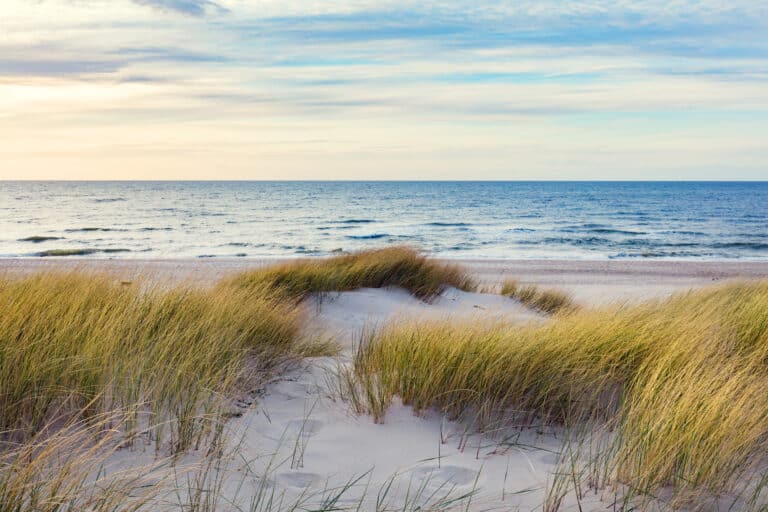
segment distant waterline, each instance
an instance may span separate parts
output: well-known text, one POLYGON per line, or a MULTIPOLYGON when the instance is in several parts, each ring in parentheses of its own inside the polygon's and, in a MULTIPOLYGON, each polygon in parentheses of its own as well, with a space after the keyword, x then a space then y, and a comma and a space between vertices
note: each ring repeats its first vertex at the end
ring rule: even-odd
POLYGON ((99 257, 122 258, 232 257, 283 257, 316 255, 396 244, 410 244, 438 256, 457 258, 554 258, 573 259, 644 258, 687 259, 768 259, 768 182, 0 182, 0 257, 99 257))

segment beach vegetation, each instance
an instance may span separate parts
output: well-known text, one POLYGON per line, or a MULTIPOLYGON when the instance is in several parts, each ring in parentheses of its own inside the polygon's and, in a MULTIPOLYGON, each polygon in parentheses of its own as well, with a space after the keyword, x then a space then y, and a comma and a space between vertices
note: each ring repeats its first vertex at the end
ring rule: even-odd
POLYGON ((431 260, 413 248, 397 246, 381 249, 364 251, 320 259, 303 259, 241 273, 223 282, 223 287, 256 290, 266 290, 277 297, 300 301, 311 294, 352 290, 364 287, 377 288, 391 286, 402 287, 423 300, 430 300, 449 286, 464 290, 474 290, 477 284, 460 266, 431 260))
POLYGON ((731 285, 676 295, 666 300, 633 305, 583 309, 536 324, 400 323, 363 335, 351 372, 344 375, 347 396, 353 394, 358 411, 371 413, 376 421, 385 421, 386 409, 396 396, 419 412, 435 409, 455 419, 472 415, 517 428, 527 425, 554 425, 574 431, 584 424, 599 424, 601 434, 590 439, 602 439, 603 451, 589 456, 592 469, 591 485, 620 485, 636 496, 666 497, 667 506, 709 510, 720 497, 763 492, 765 478, 759 473, 768 463, 768 369, 768 282, 731 285))
POLYGON ((500 293, 505 296, 518 300, 524 305, 537 311, 549 314, 573 312, 578 307, 571 296, 567 293, 556 289, 541 288, 535 285, 522 285, 517 280, 511 279, 507 279, 502 285, 500 293))
POLYGON ((182 451, 205 432, 206 422, 200 419, 201 411, 210 410, 219 404, 226 410, 228 400, 257 387, 276 366, 306 354, 323 353, 328 347, 309 345, 300 336, 302 311, 293 305, 244 290, 203 289, 190 286, 160 287, 137 280, 127 285, 109 275, 77 272, 52 273, 0 278, 0 440, 6 443, 25 441, 53 422, 103 414, 115 410, 133 410, 136 424, 144 417, 164 426, 153 433, 159 446, 167 433, 173 451, 182 451))

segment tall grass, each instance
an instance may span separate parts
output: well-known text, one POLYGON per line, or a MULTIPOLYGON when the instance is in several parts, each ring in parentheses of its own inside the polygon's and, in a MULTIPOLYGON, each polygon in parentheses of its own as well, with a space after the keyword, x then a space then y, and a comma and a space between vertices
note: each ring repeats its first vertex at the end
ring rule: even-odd
MULTIPOLYGON (((140 438, 155 442, 156 450, 168 450, 172 459, 191 448, 204 447, 209 455, 220 446, 223 426, 237 399, 261 386, 282 364, 304 356, 330 355, 334 348, 326 342, 306 341, 302 334, 303 312, 296 303, 311 293, 350 289, 365 286, 402 286, 426 300, 450 285, 466 289, 474 285, 458 267, 431 262, 410 248, 390 248, 311 262, 298 262, 237 275, 212 287, 163 286, 140 280, 121 281, 110 275, 76 271, 43 273, 19 277, 0 276, 0 511, 129 510, 142 508, 158 488, 129 475, 124 478, 103 478, 101 466, 114 452, 140 438)), ((201 503, 183 505, 185 509, 204 509, 213 490, 189 489, 188 497, 201 503)))
POLYGON ((300 355, 303 349, 299 340, 300 311, 294 307, 244 290, 197 289, 190 287, 162 288, 136 284, 125 286, 108 275, 77 273, 48 273, 0 281, 0 428, 5 439, 21 440, 37 432, 54 417, 65 417, 68 411, 77 414, 95 414, 145 404, 144 411, 159 423, 169 416, 175 419, 175 441, 181 450, 188 441, 201 407, 253 387, 254 381, 285 358, 300 355))
POLYGON ((406 289, 421 299, 428 300, 441 292, 448 285, 464 290, 474 290, 475 282, 458 266, 436 262, 427 258, 414 249, 406 247, 390 247, 382 249, 365 251, 323 259, 297 261, 239 274, 223 283, 224 287, 239 288, 253 290, 267 290, 278 297, 294 300, 301 300, 313 293, 351 290, 363 287, 377 287, 398 286, 406 289))
POLYGON ((480 326, 442 323, 395 325, 363 340, 354 365, 357 398, 380 421, 395 394, 418 410, 436 407, 454 416, 470 413, 516 419, 574 426, 586 421, 599 421, 611 430, 615 442, 605 463, 615 480, 638 493, 655 494, 661 489, 673 489, 675 503, 686 503, 734 491, 742 479, 768 462, 768 283, 734 285, 679 295, 665 301, 633 306, 581 310, 537 325, 521 326, 502 325, 480 326))
POLYGON ((523 304, 529 307, 542 312, 550 314, 565 312, 571 312, 577 309, 577 306, 570 295, 562 291, 554 289, 543 289, 533 285, 527 285, 523 286, 513 279, 508 279, 502 285, 500 293, 505 296, 518 300, 523 304))
POLYGON ((40 433, 21 445, 0 452, 0 512, 73 512, 84 510, 98 512, 138 510, 155 498, 161 489, 158 481, 165 461, 161 460, 147 466, 135 467, 130 471, 105 471, 109 460, 121 446, 122 433, 110 427, 122 421, 124 411, 115 411, 86 421, 74 421, 51 432, 40 433))

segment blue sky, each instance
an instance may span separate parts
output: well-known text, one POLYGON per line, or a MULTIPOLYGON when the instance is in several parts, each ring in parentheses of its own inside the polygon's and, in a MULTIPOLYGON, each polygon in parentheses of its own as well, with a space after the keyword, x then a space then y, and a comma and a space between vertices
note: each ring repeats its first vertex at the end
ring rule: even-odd
POLYGON ((474 2, 195 0, 4 0, 0 15, 0 178, 131 179, 758 179, 768 178, 768 2, 677 1, 619 2, 565 1, 474 2))

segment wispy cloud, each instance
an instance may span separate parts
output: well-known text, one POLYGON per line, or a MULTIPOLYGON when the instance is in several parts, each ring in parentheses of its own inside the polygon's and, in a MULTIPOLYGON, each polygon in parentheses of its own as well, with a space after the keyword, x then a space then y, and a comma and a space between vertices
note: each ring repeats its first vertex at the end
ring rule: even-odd
POLYGON ((229 12, 229 10, 219 4, 209 0, 132 0, 140 5, 144 5, 167 11, 171 11, 193 16, 203 16, 210 12, 214 12, 218 14, 229 12))
MULTIPOLYGON (((300 144, 282 145, 279 140, 325 140, 322 170, 372 168, 378 150, 382 162, 405 164, 411 154, 416 168, 434 173, 476 160, 478 168, 545 171, 556 158, 587 170, 609 165, 596 154, 608 147, 633 163, 638 153, 667 156, 654 167, 696 170, 703 160, 689 151, 697 138, 707 138, 709 161, 739 162, 746 170, 768 165, 763 148, 768 135, 768 7, 761 2, 706 0, 620 2, 527 0, 512 3, 500 0, 411 2, 406 0, 302 1, 266 0, 256 3, 233 0, 51 0, 31 6, 26 0, 9 1, 0 48, 0 134, 18 150, 26 144, 36 156, 65 141, 101 162, 112 158, 85 141, 107 137, 129 138, 132 144, 205 145, 228 162, 262 161, 266 172, 298 176, 317 162, 299 160, 300 144), (44 145, 30 135, 38 130, 49 134, 44 145), (678 152, 665 145, 677 137, 678 152), (265 140, 275 145, 266 151, 265 140)), ((173 163, 182 169, 185 156, 177 154, 173 163)))

